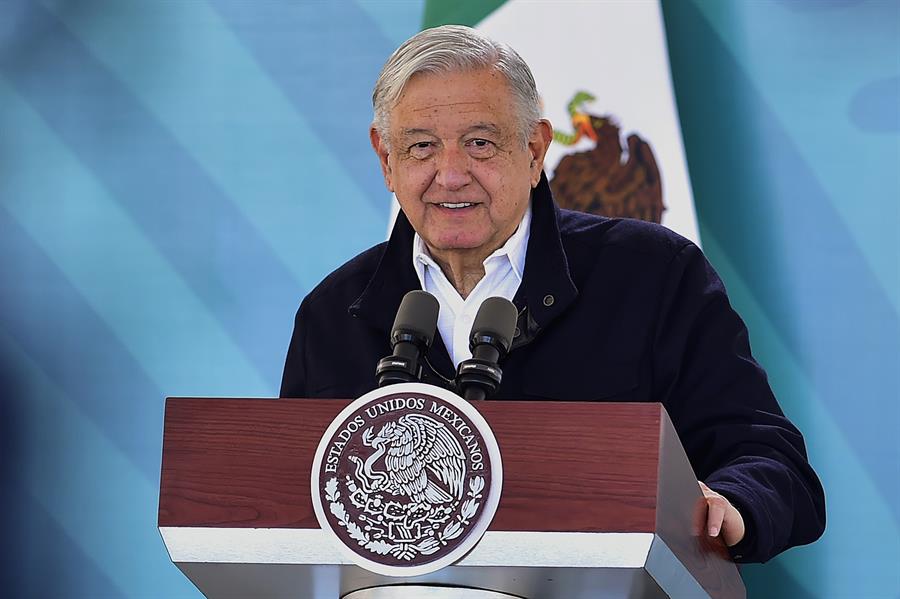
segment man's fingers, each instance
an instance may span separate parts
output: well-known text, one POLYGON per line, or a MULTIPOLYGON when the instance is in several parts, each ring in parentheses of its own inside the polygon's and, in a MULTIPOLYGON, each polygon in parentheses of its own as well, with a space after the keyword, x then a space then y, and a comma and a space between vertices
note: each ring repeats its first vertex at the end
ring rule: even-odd
POLYGON ((712 490, 702 482, 698 481, 708 506, 707 519, 707 533, 713 537, 719 536, 720 532, 724 532, 723 539, 727 546, 732 546, 742 540, 745 534, 745 526, 742 515, 725 497, 712 490))
POLYGON ((727 507, 726 506, 727 501, 720 497, 707 497, 707 502, 709 506, 707 520, 707 529, 710 536, 715 537, 719 535, 724 521, 727 507))

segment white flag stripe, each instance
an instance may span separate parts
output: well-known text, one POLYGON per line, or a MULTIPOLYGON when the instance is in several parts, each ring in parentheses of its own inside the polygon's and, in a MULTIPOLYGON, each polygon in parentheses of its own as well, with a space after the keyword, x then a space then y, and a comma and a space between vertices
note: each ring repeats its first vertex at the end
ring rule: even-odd
MULTIPOLYGON (((544 102, 545 113, 556 129, 571 130, 567 105, 577 91, 586 90, 598 98, 586 107, 591 114, 613 116, 620 126, 623 138, 634 131, 651 145, 659 168, 666 210, 661 223, 699 244, 698 229, 670 73, 662 16, 658 2, 558 2, 550 3, 510 0, 478 24, 477 28, 492 38, 509 44, 521 55, 531 68, 544 102)), ((546 169, 549 177, 563 155, 592 146, 591 142, 583 141, 573 148, 553 143, 547 157, 546 169)))

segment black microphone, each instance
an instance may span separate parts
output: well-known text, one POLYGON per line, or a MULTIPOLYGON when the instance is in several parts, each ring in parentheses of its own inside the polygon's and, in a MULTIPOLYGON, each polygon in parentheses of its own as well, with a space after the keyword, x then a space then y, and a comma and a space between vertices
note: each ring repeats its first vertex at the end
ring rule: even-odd
POLYGON ((421 290, 409 291, 403 298, 395 317, 391 335, 393 354, 380 360, 376 369, 376 376, 379 388, 393 383, 412 382, 419 380, 422 368, 418 359, 430 346, 433 340, 439 312, 439 303, 433 295, 421 290))
POLYGON ((471 401, 482 400, 496 392, 501 382, 502 372, 497 363, 507 355, 516 328, 517 310, 513 303, 503 297, 492 297, 485 300, 479 308, 474 321, 470 338, 470 347, 473 357, 460 363, 457 371, 456 384, 464 399, 471 401))

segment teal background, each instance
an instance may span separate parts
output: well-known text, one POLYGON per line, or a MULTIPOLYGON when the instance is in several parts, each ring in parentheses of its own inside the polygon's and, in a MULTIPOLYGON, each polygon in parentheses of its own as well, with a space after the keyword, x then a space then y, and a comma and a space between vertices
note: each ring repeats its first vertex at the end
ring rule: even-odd
POLYGON ((900 325, 900 27, 900 4, 893 1, 808 1, 670 2, 663 3, 676 94, 704 249, 726 282, 732 300, 749 325, 754 352, 767 369, 782 406, 804 432, 810 457, 827 491, 828 530, 818 543, 786 552, 771 564, 747 567, 743 574, 753 597, 897 597, 900 593, 900 325))
MULTIPOLYGON (((185 0, 0 0, 0 438, 7 555, 0 587, 14 597, 199 597, 171 563, 155 528, 163 402, 165 395, 275 395, 298 300, 330 270, 386 235, 389 201, 367 140, 371 86, 387 54, 422 25, 424 2, 185 0)), ((744 571, 752 597, 899 597, 900 589, 900 177, 900 6, 896 1, 692 1, 663 2, 675 85, 704 248, 728 285, 733 302, 749 323, 753 346, 787 412, 802 429, 828 495, 829 528, 821 541, 744 571)))

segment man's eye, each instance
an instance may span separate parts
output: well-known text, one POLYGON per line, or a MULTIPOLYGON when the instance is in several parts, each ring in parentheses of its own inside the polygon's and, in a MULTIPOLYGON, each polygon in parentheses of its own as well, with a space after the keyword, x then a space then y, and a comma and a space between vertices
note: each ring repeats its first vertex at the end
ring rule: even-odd
POLYGON ((430 142, 424 141, 422 142, 418 142, 411 145, 408 150, 410 155, 416 158, 425 158, 431 155, 433 148, 433 144, 430 142))
POLYGON ((480 138, 475 138, 466 142, 466 145, 472 155, 479 157, 488 157, 493 155, 496 151, 496 147, 494 143, 488 140, 480 138))

